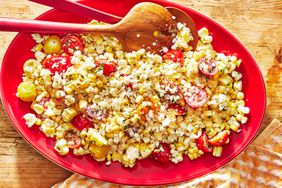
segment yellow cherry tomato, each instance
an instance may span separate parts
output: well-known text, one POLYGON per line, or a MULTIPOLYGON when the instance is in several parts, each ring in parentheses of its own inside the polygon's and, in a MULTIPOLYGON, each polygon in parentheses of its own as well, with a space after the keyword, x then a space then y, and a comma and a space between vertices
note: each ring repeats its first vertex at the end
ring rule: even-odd
POLYGON ((94 144, 91 144, 89 148, 89 150, 90 150, 92 154, 95 159, 103 159, 107 156, 109 148, 107 148, 109 147, 105 145, 101 146, 98 146, 94 144))
POLYGON ((25 62, 23 66, 24 73, 29 77, 31 77, 34 71, 37 70, 39 63, 34 59, 30 59, 26 61, 25 62))
POLYGON ((48 37, 46 40, 43 48, 45 53, 48 54, 59 54, 61 50, 62 43, 60 38, 56 35, 51 35, 53 36, 48 37))
POLYGON ((32 83, 27 81, 20 83, 17 89, 17 96, 22 100, 26 102, 29 102, 34 100, 37 94, 36 86, 32 83))

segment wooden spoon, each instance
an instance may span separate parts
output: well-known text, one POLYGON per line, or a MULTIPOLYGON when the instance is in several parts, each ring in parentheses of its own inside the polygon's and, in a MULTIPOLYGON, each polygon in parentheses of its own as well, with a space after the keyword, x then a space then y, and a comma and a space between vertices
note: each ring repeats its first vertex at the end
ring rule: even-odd
MULTIPOLYGON (((91 19, 97 17, 101 14, 105 16, 111 23, 114 23, 119 21, 123 18, 97 9, 90 7, 84 5, 73 1, 65 0, 28 0, 34 2, 51 7, 55 8, 55 9, 68 12, 85 17, 87 17, 91 19)), ((186 23, 186 25, 191 31, 193 38, 193 40, 189 42, 189 44, 194 50, 196 47, 198 42, 199 36, 198 38, 197 28, 195 23, 191 17, 181 10, 174 7, 166 7, 166 8, 172 15, 176 17, 177 22, 186 23)))
POLYGON ((80 33, 96 33, 102 35, 108 35, 116 37, 123 46, 125 50, 130 51, 144 48, 149 51, 158 52, 164 47, 168 47, 172 39, 172 32, 176 30, 176 21, 172 17, 172 15, 166 8, 154 3, 145 2, 135 5, 121 21, 112 25, 102 25, 80 24, 61 23, 45 21, 17 19, 0 18, 0 30, 5 31, 35 32, 60 33, 73 32, 80 33), (159 35, 153 35, 156 31, 159 35))

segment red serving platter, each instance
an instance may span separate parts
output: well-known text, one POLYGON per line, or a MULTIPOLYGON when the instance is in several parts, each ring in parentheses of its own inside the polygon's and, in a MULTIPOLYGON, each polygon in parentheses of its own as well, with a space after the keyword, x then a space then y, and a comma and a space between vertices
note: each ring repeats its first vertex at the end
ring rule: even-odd
MULTIPOLYGON (((55 139, 47 138, 36 125, 31 128, 27 127, 22 117, 26 113, 31 112, 30 103, 24 103, 16 97, 16 92, 18 84, 22 81, 23 63, 28 59, 34 57, 31 49, 35 44, 30 35, 22 33, 17 35, 10 45, 5 55, 1 68, 0 84, 1 97, 3 104, 8 116, 17 130, 33 147, 47 158, 59 165, 74 172, 93 178, 105 181, 123 184, 134 185, 152 185, 169 184, 188 180, 202 176, 224 166, 244 150, 253 139, 258 131, 265 112, 266 96, 264 80, 257 64, 255 60, 246 47, 233 34, 218 23, 202 14, 185 6, 167 1, 157 0, 151 1, 164 6, 176 7, 184 11, 193 18, 198 28, 207 27, 210 31, 214 39, 213 44, 215 50, 231 54, 235 54, 243 61, 238 70, 243 74, 243 90, 245 94, 246 104, 252 111, 248 116, 249 120, 243 127, 241 133, 232 133, 230 139, 230 143, 224 146, 222 157, 216 158, 209 154, 192 161, 185 156, 184 161, 178 164, 160 165, 152 159, 139 160, 133 168, 123 168, 120 163, 114 162, 108 167, 104 162, 97 162, 90 156, 76 156, 72 154, 65 156, 60 156, 53 148, 55 143, 55 139)), ((140 0, 129 0, 125 1, 109 0, 100 0, 90 1, 79 1, 86 5, 120 16, 124 16, 136 3, 141 2, 140 0)), ((50 10, 36 19, 66 22, 83 23, 87 23, 89 19, 66 13, 55 10, 50 10)), ((106 17, 102 16, 92 18, 105 22, 110 21, 106 17)))

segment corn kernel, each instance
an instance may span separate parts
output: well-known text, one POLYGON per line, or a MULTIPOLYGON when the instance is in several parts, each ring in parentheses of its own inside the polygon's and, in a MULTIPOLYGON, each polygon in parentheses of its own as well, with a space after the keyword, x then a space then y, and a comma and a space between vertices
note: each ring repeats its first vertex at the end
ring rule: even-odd
POLYGON ((67 145, 67 141, 65 139, 61 139, 57 141, 55 147, 54 147, 57 152, 61 155, 65 155, 68 154, 69 150, 68 146, 67 145))
POLYGON ((86 109, 88 104, 87 100, 82 99, 80 100, 79 101, 79 109, 82 110, 86 109))
POLYGON ((122 160, 122 155, 120 153, 116 152, 115 151, 112 155, 112 159, 113 161, 117 161, 121 162, 122 160))
POLYGON ((237 95, 237 99, 241 100, 244 99, 244 93, 242 92, 238 92, 237 95))
POLYGON ((44 110, 43 106, 39 104, 34 104, 33 107, 34 111, 38 114, 42 114, 44 110))
POLYGON ((247 122, 248 118, 247 117, 243 117, 241 121, 242 124, 245 124, 247 122))
POLYGON ((35 123, 35 125, 41 126, 40 125, 42 124, 42 120, 41 119, 37 119, 35 123))
POLYGON ((96 130, 92 128, 91 128, 88 130, 87 137, 89 137, 91 141, 96 142, 94 143, 98 146, 106 145, 107 143, 107 141, 104 136, 103 136, 96 130))
POLYGON ((214 147, 213 150, 212 154, 214 155, 212 156, 219 157, 220 157, 222 153, 222 149, 224 148, 221 147, 214 147))
POLYGON ((198 32, 198 34, 200 38, 205 37, 209 35, 209 33, 208 29, 204 27, 205 28, 201 28, 198 32))
POLYGON ((230 129, 231 129, 236 132, 238 132, 240 127, 240 124, 236 121, 231 122, 233 123, 229 123, 230 129))
POLYGON ((77 115, 77 111, 75 109, 71 108, 68 108, 64 110, 62 114, 63 119, 65 122, 69 122, 77 115))

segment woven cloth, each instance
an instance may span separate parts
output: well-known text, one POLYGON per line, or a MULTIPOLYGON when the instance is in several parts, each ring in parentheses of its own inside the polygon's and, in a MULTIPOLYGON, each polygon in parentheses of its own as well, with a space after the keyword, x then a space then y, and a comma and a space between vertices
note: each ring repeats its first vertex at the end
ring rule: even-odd
MULTIPOLYGON (((238 187, 246 187, 250 188, 255 187, 266 187, 268 188, 273 187, 275 188, 282 187, 282 123, 275 119, 270 124, 242 153, 222 169, 219 169, 212 173, 190 181, 168 186, 157 186, 164 188, 166 187, 171 188, 191 188, 198 187, 196 188, 218 187, 222 187, 226 188, 229 187, 233 188, 238 187)), ((74 174, 66 180, 55 185, 51 188, 71 188, 75 187, 84 188, 95 188, 99 187, 108 188, 127 188, 131 187, 138 188, 143 188, 147 186, 126 186, 110 183, 88 178, 78 174, 74 174)), ((151 185, 150 188, 154 188, 151 185)))

